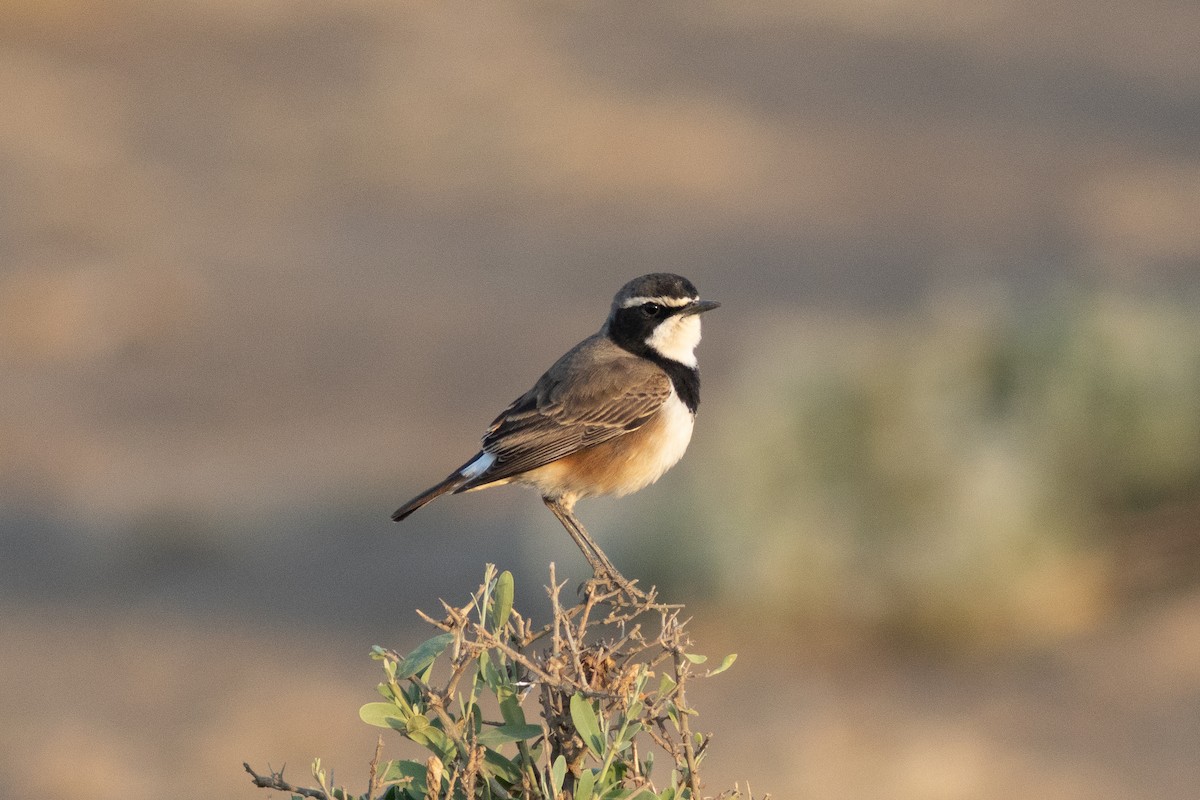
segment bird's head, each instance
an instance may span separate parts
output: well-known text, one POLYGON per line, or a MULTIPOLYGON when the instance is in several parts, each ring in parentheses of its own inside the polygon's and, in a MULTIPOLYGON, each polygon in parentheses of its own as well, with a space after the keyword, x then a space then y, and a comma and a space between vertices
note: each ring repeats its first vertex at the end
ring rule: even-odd
POLYGON ((632 352, 643 354, 651 353, 691 367, 696 367, 695 349, 701 338, 700 313, 718 307, 719 303, 700 299, 694 285, 688 279, 669 273, 652 273, 631 280, 616 293, 605 328, 607 333, 618 345, 632 352))

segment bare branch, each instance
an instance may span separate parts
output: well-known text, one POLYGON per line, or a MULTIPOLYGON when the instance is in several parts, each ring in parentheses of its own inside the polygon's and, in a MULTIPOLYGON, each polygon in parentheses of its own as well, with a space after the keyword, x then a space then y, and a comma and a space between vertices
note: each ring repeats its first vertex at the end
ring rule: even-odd
POLYGON ((317 800, 329 800, 327 793, 321 789, 294 786, 283 779, 283 769, 277 772, 273 771, 265 776, 257 774, 245 761, 242 767, 251 775, 253 783, 256 787, 288 792, 317 800))
POLYGON ((377 739, 376 749, 373 757, 369 765, 369 775, 368 786, 366 796, 367 800, 373 800, 378 792, 379 788, 379 782, 378 767, 384 744, 383 736, 380 734, 377 739))

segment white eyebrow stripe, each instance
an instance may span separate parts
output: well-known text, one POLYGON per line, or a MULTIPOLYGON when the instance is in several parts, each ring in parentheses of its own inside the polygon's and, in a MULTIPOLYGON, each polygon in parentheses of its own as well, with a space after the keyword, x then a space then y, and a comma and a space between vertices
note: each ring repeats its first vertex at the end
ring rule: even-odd
POLYGON ((639 296, 626 299, 621 306, 623 308, 628 308, 642 305, 648 303, 654 303, 665 306, 675 308, 680 308, 697 301, 698 297, 687 298, 659 296, 655 297, 639 296))

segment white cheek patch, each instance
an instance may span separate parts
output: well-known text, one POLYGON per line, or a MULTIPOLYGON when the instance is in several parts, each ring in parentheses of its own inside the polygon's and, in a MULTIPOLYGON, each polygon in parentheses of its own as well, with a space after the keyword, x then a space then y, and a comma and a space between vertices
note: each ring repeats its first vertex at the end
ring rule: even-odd
POLYGON ((697 367, 697 361, 694 351, 701 339, 701 327, 698 315, 690 314, 689 315, 672 317, 665 320, 656 328, 648 339, 647 344, 662 356, 690 367, 697 367))

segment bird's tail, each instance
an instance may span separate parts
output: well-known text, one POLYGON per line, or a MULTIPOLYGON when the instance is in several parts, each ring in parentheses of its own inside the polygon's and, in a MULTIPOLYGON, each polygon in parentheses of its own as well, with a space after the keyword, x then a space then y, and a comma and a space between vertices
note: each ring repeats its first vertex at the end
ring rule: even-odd
POLYGON ((496 461, 496 456, 486 451, 481 451, 469 461, 442 481, 411 500, 396 511, 392 516, 392 521, 401 521, 415 511, 443 494, 451 492, 467 491, 493 484, 484 478, 488 470, 496 461))
POLYGON ((398 522, 404 519, 417 510, 443 494, 453 492, 469 480, 459 472, 455 472, 441 482, 422 493, 405 504, 393 513, 392 520, 398 522))

